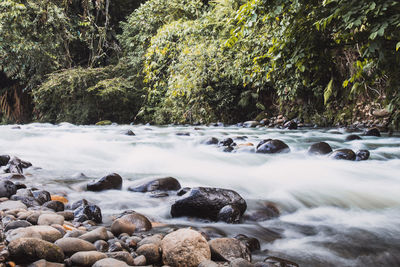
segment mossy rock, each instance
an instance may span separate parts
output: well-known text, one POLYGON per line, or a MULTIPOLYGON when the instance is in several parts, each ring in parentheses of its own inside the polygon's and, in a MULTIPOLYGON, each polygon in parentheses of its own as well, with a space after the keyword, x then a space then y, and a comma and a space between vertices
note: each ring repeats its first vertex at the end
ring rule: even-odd
POLYGON ((113 123, 109 120, 102 120, 104 121, 100 121, 95 124, 95 125, 100 126, 110 125, 113 123))

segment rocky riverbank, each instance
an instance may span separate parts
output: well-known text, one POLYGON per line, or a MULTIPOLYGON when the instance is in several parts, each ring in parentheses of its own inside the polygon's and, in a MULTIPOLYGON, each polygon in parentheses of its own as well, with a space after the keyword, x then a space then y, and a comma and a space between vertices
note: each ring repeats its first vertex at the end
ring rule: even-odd
MULTIPOLYGON (((97 267, 116 266, 257 266, 298 266, 297 264, 280 258, 266 256, 264 261, 252 263, 252 252, 261 248, 256 238, 240 234, 233 238, 219 236, 215 233, 189 227, 173 227, 150 221, 146 216, 131 210, 116 215, 110 224, 103 224, 101 208, 83 199, 70 204, 67 196, 55 195, 43 189, 29 187, 22 183, 15 183, 8 179, 3 179, 0 183, 1 242, 0 266, 64 266, 93 266, 97 267)), ((179 196, 171 208, 171 216, 176 217, 184 216, 215 221, 219 220, 229 223, 239 222, 246 209, 246 201, 235 191, 226 189, 201 187, 195 188, 182 188, 176 178, 168 177, 150 180, 141 181, 128 189, 135 192, 156 192, 158 198, 172 193, 179 196)), ((124 180, 118 174, 114 173, 86 185, 86 190, 95 191, 101 194, 103 190, 120 189, 124 180)), ((279 216, 276 208, 271 206, 269 216, 279 216)), ((21 161, 15 157, 9 166, 21 161)))

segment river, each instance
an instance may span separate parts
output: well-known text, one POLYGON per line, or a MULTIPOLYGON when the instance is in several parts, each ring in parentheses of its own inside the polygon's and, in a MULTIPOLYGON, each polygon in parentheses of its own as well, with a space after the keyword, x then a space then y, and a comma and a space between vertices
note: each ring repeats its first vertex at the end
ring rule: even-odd
POLYGON ((33 123, 14 129, 13 125, 0 126, 0 153, 14 155, 32 163, 33 167, 26 170, 26 184, 46 189, 55 193, 65 193, 71 201, 84 198, 99 205, 107 222, 109 216, 127 209, 134 209, 155 221, 171 225, 191 225, 199 227, 211 226, 229 236, 241 233, 258 238, 261 243, 261 251, 254 254, 254 259, 261 259, 267 255, 280 256, 296 262, 303 266, 400 266, 400 136, 365 137, 361 140, 344 141, 348 133, 343 129, 307 129, 294 131, 262 128, 171 126, 160 127, 140 125, 80 126, 64 123, 58 125, 33 123), (235 225, 204 222, 182 218, 171 218, 169 211, 174 198, 153 198, 146 194, 129 192, 125 189, 137 179, 168 176, 176 177, 183 187, 202 186, 219 187, 236 190, 247 202, 249 212, 269 202, 275 203, 282 214, 277 218, 261 222, 246 222, 235 225), (288 144, 291 150, 290 154, 268 155, 252 153, 251 148, 243 148, 235 153, 226 153, 216 146, 208 146, 200 143, 210 136, 220 139, 232 137, 237 144, 250 142, 256 145, 260 140, 268 138, 279 139, 288 144), (355 162, 308 156, 307 149, 313 142, 325 141, 334 148, 367 149, 372 153, 368 161, 355 162), (119 173, 124 179, 123 191, 87 192, 80 190, 83 184, 95 178, 99 178, 111 172, 119 173), (130 128, 137 136, 128 136, 121 133, 130 128), (271 241, 271 232, 280 234, 280 238, 271 241), (189 133, 191 136, 177 136, 181 132, 189 133))

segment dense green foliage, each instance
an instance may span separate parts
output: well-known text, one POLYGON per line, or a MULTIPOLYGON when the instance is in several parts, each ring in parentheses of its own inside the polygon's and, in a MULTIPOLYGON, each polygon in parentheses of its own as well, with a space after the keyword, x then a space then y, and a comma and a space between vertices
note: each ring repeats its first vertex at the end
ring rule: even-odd
POLYGON ((46 121, 69 121, 77 123, 92 123, 100 118, 121 121, 135 120, 158 123, 188 123, 217 121, 232 122, 254 118, 259 114, 283 112, 291 118, 296 117, 310 120, 315 116, 324 117, 327 124, 352 120, 352 110, 357 102, 375 102, 390 111, 392 122, 399 122, 400 86, 400 2, 393 0, 328 0, 320 1, 290 0, 217 0, 213 1, 187 0, 149 0, 143 3, 124 0, 69 1, 47 0, 5 0, 0 3, 0 69, 11 79, 17 80, 33 92, 37 118, 46 121), (122 103, 115 111, 115 103, 122 103))

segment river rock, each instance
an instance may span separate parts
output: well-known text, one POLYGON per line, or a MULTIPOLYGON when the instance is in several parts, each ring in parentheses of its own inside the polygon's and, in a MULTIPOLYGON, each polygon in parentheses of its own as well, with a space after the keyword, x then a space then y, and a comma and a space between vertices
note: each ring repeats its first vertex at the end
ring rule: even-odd
POLYGON ((134 259, 134 264, 132 265, 137 266, 142 266, 146 265, 146 260, 145 256, 141 255, 139 256, 134 259))
POLYGON ((225 205, 219 212, 217 218, 218 221, 223 221, 227 223, 239 223, 240 219, 242 214, 240 208, 235 205, 225 205))
POLYGON ((87 184, 87 190, 90 191, 100 191, 112 189, 116 189, 120 190, 122 187, 122 178, 119 174, 113 173, 107 175, 96 181, 91 182, 87 184))
POLYGON ((359 140, 363 139, 358 135, 352 134, 353 135, 348 135, 345 140, 348 141, 359 140))
POLYGON ((340 149, 333 151, 329 156, 330 158, 340 160, 349 160, 353 161, 356 159, 356 155, 353 150, 347 149, 340 149))
POLYGON ((7 224, 4 230, 6 233, 7 231, 19 228, 23 228, 27 227, 32 226, 32 224, 25 220, 16 220, 18 221, 13 221, 7 224))
POLYGON ((65 209, 64 203, 63 203, 59 201, 56 201, 53 200, 46 202, 41 206, 46 207, 55 211, 55 212, 64 211, 64 207, 65 209))
MULTIPOLYGON (((232 190, 217 188, 195 187, 175 201, 175 202, 171 207, 171 213, 172 217, 188 216, 208 219, 217 220, 221 209, 228 205, 236 206, 240 210, 240 214, 243 215, 247 207, 245 200, 236 192, 232 190)), ((235 221, 235 218, 230 219, 226 217, 226 220, 235 221)))
POLYGON ((0 197, 5 197, 9 198, 17 192, 17 188, 14 183, 8 180, 3 180, 1 181, 0 182, 0 197))
POLYGON ((298 267, 300 266, 296 263, 288 260, 270 256, 271 257, 267 257, 264 261, 265 262, 271 265, 268 266, 276 266, 293 267, 298 267))
POLYGON ((379 137, 381 136, 380 132, 378 128, 369 128, 371 129, 367 129, 364 134, 366 136, 372 136, 379 137))
POLYGON ((50 262, 43 259, 34 262, 28 265, 27 267, 65 267, 65 264, 61 263, 50 262))
POLYGON ((235 240, 236 239, 242 242, 242 243, 246 245, 246 246, 249 250, 251 252, 255 251, 260 249, 260 244, 259 240, 253 237, 249 237, 243 234, 238 234, 240 235, 235 236, 235 240))
POLYGON ((275 139, 268 139, 261 141, 257 146, 256 153, 268 154, 277 153, 289 153, 290 151, 290 149, 287 144, 286 145, 283 141, 275 139))
POLYGON ((223 261, 230 261, 236 258, 242 258, 248 261, 251 261, 251 254, 249 250, 244 243, 236 239, 232 238, 216 238, 208 242, 210 246, 212 257, 213 260, 218 261, 222 260, 223 261))
POLYGON ((33 262, 40 259, 44 259, 48 261, 55 262, 63 262, 64 258, 64 255, 60 247, 49 242, 40 239, 34 238, 21 238, 13 241, 8 245, 8 250, 10 254, 10 259, 19 264, 28 263, 33 262))
POLYGON ((58 240, 54 243, 62 249, 65 255, 71 255, 77 252, 82 251, 94 251, 97 249, 96 248, 93 244, 89 242, 79 238, 74 238, 69 237, 65 238, 58 239, 58 240))
POLYGON ((10 242, 19 238, 30 238, 30 237, 42 239, 49 242, 54 242, 59 239, 63 236, 60 231, 59 231, 55 228, 54 227, 41 225, 42 226, 33 225, 35 226, 31 226, 23 228, 18 228, 10 231, 6 233, 7 241, 10 242))
POLYGON ((111 258, 106 258, 99 260, 95 262, 96 263, 91 266, 93 267, 129 267, 129 265, 122 261, 111 258))
POLYGON ((114 235, 118 236, 122 233, 126 233, 130 235, 134 232, 147 231, 149 231, 152 227, 151 223, 144 215, 134 212, 127 214, 115 220, 111 226, 111 231, 114 235))
POLYGON ((63 216, 64 218, 64 220, 70 221, 74 220, 74 213, 70 211, 59 211, 61 212, 57 212, 57 214, 63 216))
POLYGON ((7 173, 14 173, 23 174, 23 169, 31 167, 32 165, 30 162, 24 161, 20 159, 17 157, 12 157, 9 161, 7 165, 4 170, 7 173))
POLYGON ((294 121, 293 120, 286 122, 283 127, 290 130, 293 130, 298 128, 298 124, 294 121))
POLYGON ((149 179, 145 179, 138 181, 137 181, 136 185, 130 186, 128 190, 136 192, 144 192, 163 191, 170 191, 174 190, 175 191, 180 190, 181 186, 177 179, 176 179, 172 177, 165 177, 167 178, 149 179))
POLYGON ((124 135, 131 136, 135 136, 135 133, 131 130, 130 129, 122 131, 123 136, 124 135))
POLYGON ((328 154, 332 152, 332 148, 331 147, 328 143, 324 142, 319 142, 311 145, 308 150, 308 154, 313 155, 324 155, 328 154))
POLYGON ((177 267, 196 267, 205 260, 210 260, 211 256, 210 248, 206 240, 199 232, 189 229, 180 229, 165 236, 161 243, 163 264, 172 266, 177 267))
POLYGON ((14 195, 9 199, 16 201, 20 201, 26 205, 27 207, 31 207, 40 206, 40 205, 33 196, 24 196, 20 195, 16 194, 18 195, 14 195))
POLYGON ((227 138, 219 142, 219 145, 222 146, 231 146, 233 143, 233 139, 231 138, 227 138))
POLYGON ((54 214, 41 214, 38 219, 37 225, 50 225, 54 224, 63 225, 64 221, 64 217, 60 215, 54 214))
POLYGON ((108 240, 109 238, 107 231, 105 227, 99 227, 95 229, 80 236, 79 237, 79 238, 87 241, 93 243, 98 240, 108 240))
POLYGON ((98 240, 94 242, 94 246, 95 246, 97 251, 102 252, 107 252, 109 247, 108 243, 106 241, 102 240, 98 240))
POLYGON ((370 152, 367 150, 360 150, 356 152, 356 161, 359 161, 368 160, 368 159, 370 156, 370 152))
POLYGON ((92 220, 97 223, 101 223, 102 221, 102 216, 101 209, 96 205, 90 203, 86 200, 84 199, 79 201, 72 204, 72 209, 74 209, 74 212, 75 220, 79 222, 83 222, 87 220, 92 220))
POLYGON ((103 259, 107 258, 106 254, 96 251, 82 251, 74 254, 70 257, 69 262, 70 262, 72 266, 91 266, 101 259, 103 259))
POLYGON ((137 243, 138 248, 139 247, 146 244, 155 244, 159 246, 161 245, 161 243, 163 236, 160 234, 156 234, 151 236, 150 236, 143 239, 137 243))
POLYGON ((230 261, 229 266, 230 267, 254 267, 254 265, 250 262, 242 258, 237 258, 230 261))
POLYGON ((198 266, 199 267, 218 267, 221 266, 216 263, 216 262, 209 260, 205 260, 201 262, 198 266))
POLYGON ((211 137, 207 139, 202 142, 202 144, 209 145, 213 145, 218 144, 219 140, 218 139, 214 137, 211 137))
POLYGON ((41 205, 42 205, 47 202, 52 200, 49 192, 44 190, 36 190, 32 191, 33 196, 37 202, 41 205))
POLYGON ((25 209, 26 211, 27 207, 27 206, 20 201, 18 201, 6 200, 8 201, 0 202, 0 210, 8 210, 25 209))
POLYGON ((122 261, 128 264, 129 265, 135 265, 134 263, 134 259, 130 253, 126 251, 117 251, 119 252, 114 252, 106 253, 106 255, 110 258, 116 259, 117 260, 122 261))
POLYGON ((10 156, 8 155, 0 155, 0 167, 2 166, 6 166, 8 163, 10 159, 10 156))
POLYGON ((145 244, 141 246, 136 250, 136 254, 145 256, 147 264, 155 264, 161 261, 161 257, 158 244, 145 244))

